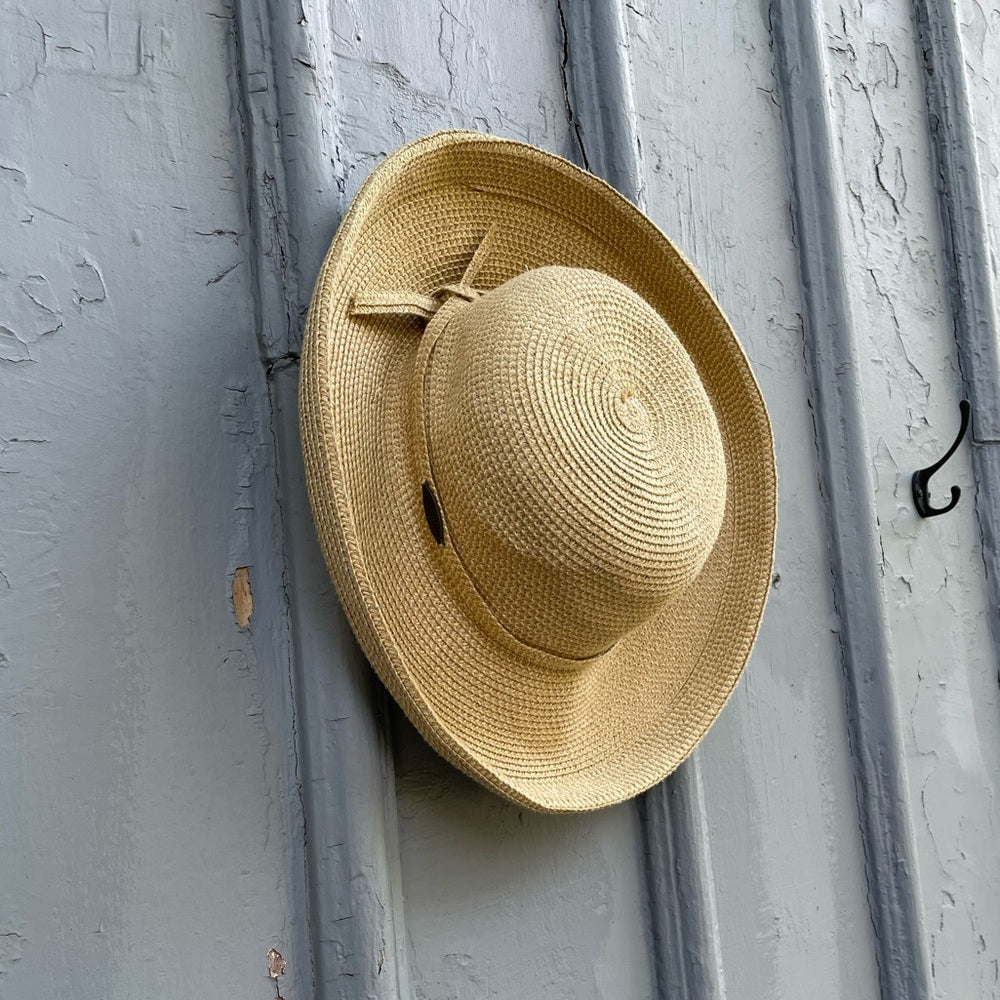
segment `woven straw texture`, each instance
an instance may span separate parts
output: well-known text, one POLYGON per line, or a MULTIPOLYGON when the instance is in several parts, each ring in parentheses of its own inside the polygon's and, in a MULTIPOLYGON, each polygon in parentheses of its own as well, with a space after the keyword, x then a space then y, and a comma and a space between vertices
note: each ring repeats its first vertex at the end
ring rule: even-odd
POLYGON ((498 794, 539 811, 562 812, 599 808, 632 797, 664 778, 684 760, 720 712, 751 653, 770 583, 776 518, 776 479, 770 423, 751 369, 728 322, 689 263, 655 226, 607 184, 565 161, 522 143, 465 132, 444 132, 417 141, 392 154, 371 174, 341 225, 316 282, 303 348, 300 393, 301 434, 311 504, 324 554, 352 627, 375 670, 424 737, 447 759, 498 794))

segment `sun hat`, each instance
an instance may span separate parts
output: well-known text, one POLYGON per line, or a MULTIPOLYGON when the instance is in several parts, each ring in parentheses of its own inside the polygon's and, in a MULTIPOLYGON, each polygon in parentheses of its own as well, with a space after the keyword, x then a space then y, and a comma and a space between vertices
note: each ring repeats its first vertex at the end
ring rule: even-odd
POLYGON ((770 584, 776 521, 776 477, 769 415, 735 332, 692 266, 650 220, 602 180, 558 157, 526 144, 472 132, 452 131, 426 136, 390 154, 368 177, 338 229, 314 287, 301 358, 300 427, 309 496, 324 556, 355 634, 376 672, 424 738, 447 760, 507 799, 546 813, 596 809, 634 796, 663 779, 687 757, 718 715, 741 673, 756 636, 770 584))

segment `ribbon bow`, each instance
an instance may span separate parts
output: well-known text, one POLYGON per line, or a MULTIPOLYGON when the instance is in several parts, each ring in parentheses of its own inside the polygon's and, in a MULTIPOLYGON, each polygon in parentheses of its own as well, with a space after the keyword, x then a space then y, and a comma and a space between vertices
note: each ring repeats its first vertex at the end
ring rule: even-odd
POLYGON ((484 292, 475 287, 473 283, 494 245, 497 231, 496 225, 491 225, 481 239, 459 282, 443 285, 430 295, 411 291, 379 292, 356 295, 351 302, 351 315, 392 315, 403 314, 416 316, 429 321, 451 296, 471 302, 484 292))
POLYGON ((414 441, 421 482, 422 502, 429 529, 440 547, 448 541, 447 523, 434 480, 426 422, 428 373, 435 343, 462 302, 472 302, 483 294, 473 283, 495 243, 497 226, 491 225, 481 239, 459 281, 441 286, 431 295, 410 291, 375 292, 357 295, 351 300, 350 315, 411 315, 427 321, 418 347, 410 393, 411 436, 414 441))

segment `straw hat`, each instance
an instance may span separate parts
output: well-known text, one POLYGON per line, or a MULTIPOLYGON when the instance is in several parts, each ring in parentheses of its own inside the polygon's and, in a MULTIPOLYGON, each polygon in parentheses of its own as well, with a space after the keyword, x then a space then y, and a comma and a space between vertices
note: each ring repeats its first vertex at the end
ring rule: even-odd
POLYGON ((769 419, 748 362, 728 322, 690 264, 652 223, 607 184, 558 157, 518 142, 467 132, 443 132, 418 140, 389 156, 369 177, 343 220, 314 287, 301 364, 300 419, 308 487, 322 548, 348 617, 374 669, 423 736, 448 760, 506 798, 544 812, 592 810, 632 797, 662 779, 685 759, 722 709, 751 651, 770 584, 775 527, 776 481, 769 419))

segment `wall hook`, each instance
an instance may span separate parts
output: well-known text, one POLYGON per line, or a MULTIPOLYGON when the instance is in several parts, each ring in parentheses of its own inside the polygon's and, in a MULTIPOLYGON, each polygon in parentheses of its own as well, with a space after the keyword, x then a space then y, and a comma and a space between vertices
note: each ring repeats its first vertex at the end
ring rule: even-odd
POLYGON ((952 456, 965 436, 970 422, 971 407, 968 400, 961 400, 959 405, 961 413, 961 425, 956 439, 944 456, 936 463, 926 468, 914 472, 912 479, 912 490, 914 502, 919 515, 924 518, 940 515, 952 510, 957 504, 962 491, 958 485, 951 486, 951 501, 941 508, 931 507, 929 500, 929 480, 952 456))

